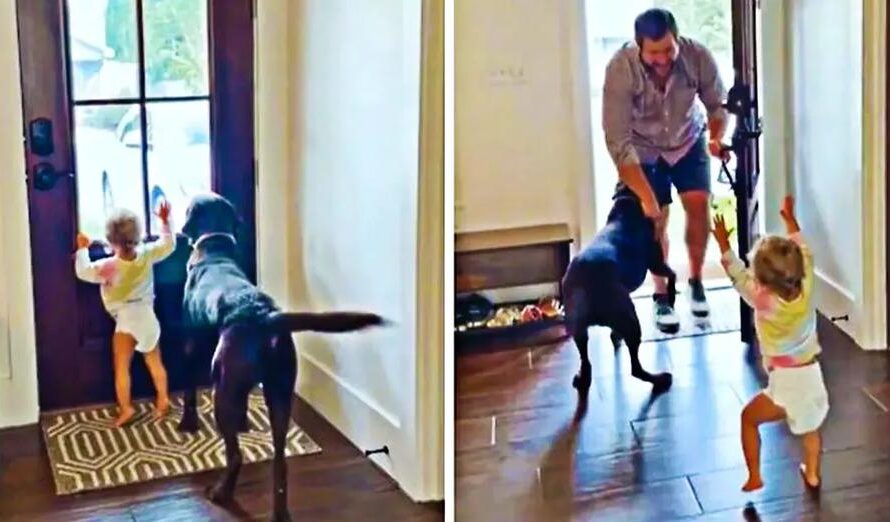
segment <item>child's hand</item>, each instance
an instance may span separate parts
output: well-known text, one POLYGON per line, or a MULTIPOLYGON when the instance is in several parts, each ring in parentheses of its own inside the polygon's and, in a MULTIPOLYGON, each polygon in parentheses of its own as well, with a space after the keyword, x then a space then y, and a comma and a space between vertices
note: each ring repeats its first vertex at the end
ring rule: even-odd
POLYGON ((780 214, 783 219, 787 222, 791 221, 795 219, 794 206, 794 198, 790 195, 786 195, 783 201, 782 207, 780 210, 780 214))
POLYGON ((794 198, 790 195, 786 195, 783 201, 782 207, 780 210, 780 215, 785 223, 787 234, 795 234, 801 230, 795 215, 794 202, 794 198))
POLYGON ((171 209, 170 208, 170 204, 164 199, 160 204, 158 210, 156 214, 159 218, 164 224, 168 224, 171 209))
POLYGON ((729 238, 730 233, 726 228, 724 218, 719 214, 714 217, 714 225, 713 234, 721 252, 724 253, 731 249, 729 238))
POLYGON ((76 239, 76 244, 78 250, 88 247, 91 243, 89 237, 82 233, 78 233, 76 239))

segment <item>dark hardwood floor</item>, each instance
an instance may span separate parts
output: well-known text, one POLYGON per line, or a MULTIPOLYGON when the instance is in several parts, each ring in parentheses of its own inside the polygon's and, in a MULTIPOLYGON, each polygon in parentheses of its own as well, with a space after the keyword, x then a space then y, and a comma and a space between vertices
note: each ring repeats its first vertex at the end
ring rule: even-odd
MULTIPOLYGON (((48 521, 68 522, 84 520, 183 522, 238 520, 268 520, 271 507, 271 468, 269 462, 245 465, 242 469, 236 494, 237 507, 229 511, 212 505, 203 496, 203 489, 214 482, 219 475, 217 471, 62 497, 56 496, 53 482, 40 431, 37 425, 0 431, 0 521, 48 521)), ((294 520, 329 521, 382 520, 401 521, 443 521, 444 503, 414 504, 393 481, 368 460, 338 432, 306 404, 298 400, 294 410, 294 419, 324 448, 321 454, 288 459, 289 481, 289 504, 294 520)))
POLYGON ((584 520, 659 521, 679 519, 712 520, 890 520, 890 416, 882 404, 890 404, 890 376, 887 353, 861 351, 833 326, 820 318, 820 335, 825 353, 822 361, 830 393, 831 411, 824 427, 823 487, 819 494, 806 493, 798 474, 799 444, 782 423, 762 428, 765 489, 750 495, 739 491, 746 475, 739 439, 739 416, 742 406, 765 382, 758 360, 734 333, 643 344, 640 358, 649 370, 672 370, 675 384, 669 392, 653 399, 648 386, 630 377, 626 347, 615 355, 604 329, 593 331, 589 348, 595 378, 585 406, 570 383, 579 363, 576 348, 568 342, 519 349, 463 355, 456 362, 456 514, 459 521, 584 520))

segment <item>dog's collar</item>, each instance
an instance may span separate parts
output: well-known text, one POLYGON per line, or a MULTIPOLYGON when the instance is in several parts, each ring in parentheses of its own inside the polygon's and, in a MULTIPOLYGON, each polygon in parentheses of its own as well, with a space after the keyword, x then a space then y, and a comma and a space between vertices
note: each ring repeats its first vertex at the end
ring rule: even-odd
POLYGON ((225 233, 214 232, 201 235, 198 239, 191 243, 192 249, 197 249, 207 240, 216 237, 224 237, 230 239, 233 244, 237 244, 237 241, 234 235, 225 233))

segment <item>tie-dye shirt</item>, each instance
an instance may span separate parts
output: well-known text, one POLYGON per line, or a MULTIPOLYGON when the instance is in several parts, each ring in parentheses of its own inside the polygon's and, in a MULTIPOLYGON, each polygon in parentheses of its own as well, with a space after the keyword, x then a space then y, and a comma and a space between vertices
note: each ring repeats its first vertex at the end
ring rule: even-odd
POLYGON ((798 366, 812 361, 821 351, 817 336, 815 303, 813 298, 814 288, 814 270, 812 253, 801 237, 800 232, 789 236, 801 249, 804 265, 804 275, 801 294, 795 299, 787 301, 776 295, 769 289, 759 284, 732 249, 723 254, 722 263, 734 286, 746 303, 754 309, 756 330, 764 365, 768 371, 773 368, 798 366))
POLYGON ((87 248, 78 249, 75 259, 75 271, 78 278, 84 281, 99 284, 101 296, 106 309, 112 313, 124 305, 138 302, 152 304, 154 299, 154 286, 153 265, 167 257, 174 250, 175 242, 168 223, 162 226, 161 237, 156 241, 139 245, 136 249, 136 257, 132 260, 125 260, 115 256, 91 262, 87 248))

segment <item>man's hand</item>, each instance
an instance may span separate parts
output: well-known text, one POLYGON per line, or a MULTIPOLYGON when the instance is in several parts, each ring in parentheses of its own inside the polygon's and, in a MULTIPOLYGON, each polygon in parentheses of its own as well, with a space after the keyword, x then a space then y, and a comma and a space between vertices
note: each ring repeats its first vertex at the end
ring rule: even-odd
POLYGON ((88 236, 82 233, 78 233, 76 239, 76 244, 78 250, 86 248, 90 245, 91 241, 88 236))
POLYGON ((731 248, 729 239, 730 233, 726 228, 725 222, 722 216, 718 214, 713 221, 714 228, 712 232, 719 247, 722 254, 730 250, 731 248))
POLYGON ((653 220, 656 220, 662 216, 661 207, 658 202, 655 198, 644 198, 641 202, 643 212, 646 217, 653 220))
POLYGON ((170 212, 171 211, 169 202, 163 200, 160 204, 158 210, 156 214, 159 218, 164 224, 168 224, 169 220, 170 212))
POLYGON ((715 139, 711 139, 708 143, 709 154, 714 157, 719 159, 728 161, 730 158, 730 154, 728 150, 724 146, 721 140, 715 139))
POLYGON ((641 166, 636 163, 630 163, 619 166, 619 178, 638 198, 641 204, 643 212, 646 217, 654 220, 661 216, 661 208, 656 196, 641 166))

